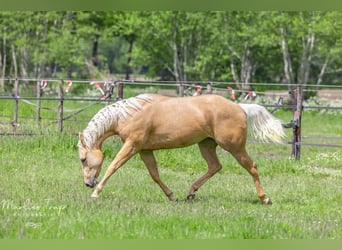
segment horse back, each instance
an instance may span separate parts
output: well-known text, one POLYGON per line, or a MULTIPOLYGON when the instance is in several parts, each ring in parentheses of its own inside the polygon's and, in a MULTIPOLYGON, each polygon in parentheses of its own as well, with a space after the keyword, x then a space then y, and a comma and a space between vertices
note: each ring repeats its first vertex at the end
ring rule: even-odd
POLYGON ((222 122, 233 119, 237 121, 242 120, 241 122, 246 121, 246 116, 242 108, 238 105, 219 95, 208 95, 210 94, 193 97, 177 97, 175 98, 158 96, 157 103, 153 103, 149 106, 145 116, 148 113, 156 117, 156 119, 164 123, 167 121, 175 123, 171 121, 177 121, 177 124, 184 125, 193 120, 193 126, 195 123, 222 122))
POLYGON ((125 129, 130 132, 135 131, 130 134, 143 144, 146 149, 172 148, 177 147, 182 147, 191 145, 207 138, 216 138, 218 134, 225 132, 228 137, 234 132, 235 128, 246 128, 246 117, 240 106, 218 95, 206 95, 194 97, 179 97, 173 98, 157 95, 153 95, 153 100, 149 105, 145 105, 140 113, 139 112, 130 120, 125 129))

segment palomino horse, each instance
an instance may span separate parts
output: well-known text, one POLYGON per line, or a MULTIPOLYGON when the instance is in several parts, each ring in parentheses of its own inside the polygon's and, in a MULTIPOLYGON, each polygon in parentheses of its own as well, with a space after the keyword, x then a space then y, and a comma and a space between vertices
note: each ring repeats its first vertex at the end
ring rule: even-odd
POLYGON ((100 110, 92 119, 79 137, 78 148, 79 157, 82 164, 85 185, 92 188, 97 186, 90 197, 96 198, 102 190, 110 176, 114 173, 135 154, 139 153, 152 178, 160 187, 171 202, 178 200, 167 186, 160 179, 155 158, 153 152, 155 150, 185 147, 197 143, 202 156, 207 161, 208 171, 191 185, 187 199, 193 199, 197 190, 210 178, 222 168, 216 153, 217 145, 231 153, 235 158, 249 173, 253 178, 258 196, 263 204, 272 204, 271 200, 266 196, 259 180, 256 163, 252 161, 245 149, 248 126, 256 137, 264 141, 281 142, 284 132, 280 121, 272 116, 264 107, 254 104, 236 104, 218 95, 204 95, 196 97, 184 97, 174 98, 153 94, 143 94, 125 100, 121 100, 100 110), (99 175, 104 157, 101 151, 103 141, 113 135, 117 135, 123 140, 123 145, 106 171, 101 181, 97 184, 97 179, 99 175))

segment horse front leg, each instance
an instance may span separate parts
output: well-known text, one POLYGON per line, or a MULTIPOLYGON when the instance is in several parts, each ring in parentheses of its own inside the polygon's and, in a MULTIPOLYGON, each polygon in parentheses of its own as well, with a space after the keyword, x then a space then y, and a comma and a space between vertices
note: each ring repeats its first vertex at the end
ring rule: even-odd
POLYGON ((142 151, 138 154, 140 154, 141 158, 145 164, 153 180, 158 184, 170 201, 174 201, 177 202, 178 200, 173 194, 173 193, 161 180, 159 176, 159 174, 155 158, 153 152, 154 151, 142 151))
POLYGON ((97 198, 100 192, 101 192, 110 176, 112 175, 137 152, 135 148, 133 147, 131 143, 125 142, 124 144, 110 165, 107 169, 104 176, 103 177, 96 187, 94 191, 91 196, 93 198, 97 198))

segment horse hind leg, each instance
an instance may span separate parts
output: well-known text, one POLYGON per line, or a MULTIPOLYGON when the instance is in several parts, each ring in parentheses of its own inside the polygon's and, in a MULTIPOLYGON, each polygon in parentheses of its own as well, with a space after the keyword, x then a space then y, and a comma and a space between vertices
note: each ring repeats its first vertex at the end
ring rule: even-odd
POLYGON ((257 164, 251 160, 244 147, 243 149, 231 151, 231 152, 235 159, 239 162, 241 166, 245 168, 252 177, 257 191, 257 194, 259 198, 263 204, 271 205, 272 203, 271 199, 266 197, 265 193, 260 182, 260 181, 257 169, 257 164))
POLYGON ((206 160, 208 167, 208 171, 192 184, 187 197, 187 200, 191 200, 195 198, 195 192, 208 180, 219 171, 221 170, 222 166, 219 161, 216 152, 217 143, 212 139, 208 138, 198 143, 202 157, 206 160))
POLYGON ((139 153, 141 158, 145 164, 153 180, 158 184, 170 201, 174 201, 176 202, 179 200, 175 197, 174 197, 173 193, 161 180, 159 176, 159 174, 155 158, 153 152, 154 151, 142 151, 140 152, 139 153))

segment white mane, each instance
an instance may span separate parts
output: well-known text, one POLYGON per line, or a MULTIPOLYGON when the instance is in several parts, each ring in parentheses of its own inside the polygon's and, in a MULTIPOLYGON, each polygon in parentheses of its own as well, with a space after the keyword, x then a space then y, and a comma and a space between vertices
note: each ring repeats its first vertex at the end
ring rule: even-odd
MULTIPOLYGON (((103 108, 92 118, 83 132, 84 141, 86 149, 90 149, 95 143, 101 135, 108 131, 111 126, 118 123, 119 119, 127 119, 128 116, 131 116, 142 108, 142 103, 152 101, 153 97, 147 94, 141 94, 141 95, 118 101, 115 103, 107 106, 103 108)), ((78 145, 80 147, 80 141, 78 145)))

